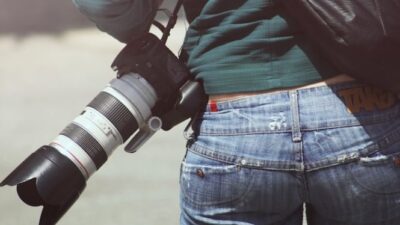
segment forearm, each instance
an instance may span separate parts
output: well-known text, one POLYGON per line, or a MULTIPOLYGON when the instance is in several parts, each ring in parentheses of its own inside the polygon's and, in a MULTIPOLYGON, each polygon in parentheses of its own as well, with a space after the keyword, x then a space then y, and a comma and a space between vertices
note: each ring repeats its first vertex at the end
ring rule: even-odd
POLYGON ((97 25, 99 29, 108 33, 117 39, 122 42, 127 42, 136 36, 148 30, 152 22, 159 5, 161 4, 163 0, 89 0, 72 0, 79 9, 85 15, 97 25))

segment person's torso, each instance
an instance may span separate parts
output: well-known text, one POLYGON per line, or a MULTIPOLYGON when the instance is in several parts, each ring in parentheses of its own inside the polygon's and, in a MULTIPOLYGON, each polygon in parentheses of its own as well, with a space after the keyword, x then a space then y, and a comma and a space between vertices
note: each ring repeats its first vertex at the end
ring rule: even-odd
POLYGON ((279 4, 281 0, 185 0, 185 8, 187 16, 191 22, 185 40, 184 49, 189 55, 187 64, 193 75, 198 79, 202 80, 207 94, 215 94, 260 91, 277 89, 303 85, 319 81, 337 74, 333 67, 323 59, 317 50, 310 45, 297 27, 286 13, 283 7, 279 4))

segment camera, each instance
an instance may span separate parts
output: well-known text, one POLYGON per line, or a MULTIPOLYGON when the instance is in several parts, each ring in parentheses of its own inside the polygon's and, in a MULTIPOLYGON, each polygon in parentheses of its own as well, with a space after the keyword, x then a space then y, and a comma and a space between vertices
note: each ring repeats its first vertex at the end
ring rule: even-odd
POLYGON ((39 225, 54 225, 67 211, 79 197, 86 185, 86 181, 102 166, 117 147, 124 144, 126 152, 135 152, 159 129, 168 130, 177 124, 195 115, 205 103, 207 99, 199 82, 193 80, 188 70, 178 58, 156 36, 146 33, 128 43, 113 62, 112 67, 117 73, 117 77, 113 79, 94 98, 71 123, 66 126, 54 139, 34 152, 19 165, 0 185, 17 186, 17 192, 22 201, 31 206, 43 206, 43 210, 40 218, 39 225))

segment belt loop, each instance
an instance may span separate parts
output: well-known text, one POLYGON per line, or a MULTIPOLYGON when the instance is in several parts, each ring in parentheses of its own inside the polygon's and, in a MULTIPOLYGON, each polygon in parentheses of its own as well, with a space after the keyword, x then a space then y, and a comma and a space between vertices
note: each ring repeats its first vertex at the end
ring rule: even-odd
POLYGON ((298 94, 297 90, 293 90, 289 91, 290 100, 290 104, 292 116, 292 138, 293 142, 300 142, 302 139, 302 135, 300 129, 300 120, 299 111, 298 98, 298 94))

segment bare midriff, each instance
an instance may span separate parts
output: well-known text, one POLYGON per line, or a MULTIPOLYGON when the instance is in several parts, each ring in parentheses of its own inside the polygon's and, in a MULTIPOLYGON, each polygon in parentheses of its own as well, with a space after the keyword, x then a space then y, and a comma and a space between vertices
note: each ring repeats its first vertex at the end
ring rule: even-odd
POLYGON ((340 83, 349 82, 354 80, 353 78, 349 76, 344 74, 340 74, 340 75, 335 76, 328 79, 324 80, 314 83, 301 86, 287 88, 281 89, 277 89, 265 91, 252 92, 238 93, 226 94, 210 95, 209 98, 210 101, 218 101, 216 102, 238 99, 254 95, 269 93, 274 93, 278 92, 296 90, 315 87, 332 85, 340 83))

